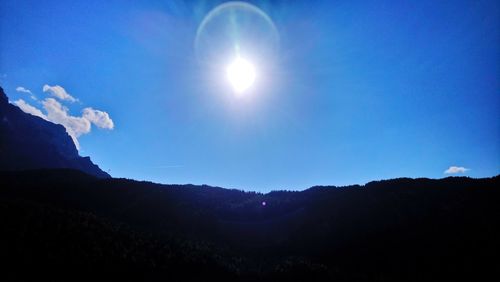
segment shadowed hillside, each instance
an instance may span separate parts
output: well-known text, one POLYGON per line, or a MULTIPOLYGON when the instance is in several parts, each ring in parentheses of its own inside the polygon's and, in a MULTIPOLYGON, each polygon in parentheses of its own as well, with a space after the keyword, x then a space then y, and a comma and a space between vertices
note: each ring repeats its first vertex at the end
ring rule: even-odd
POLYGON ((87 157, 80 157, 75 145, 63 126, 45 120, 39 117, 25 113, 16 106, 9 104, 7 97, 0 86, 0 170, 18 170, 48 168, 66 168, 77 169, 98 177, 105 178, 110 177, 109 173, 104 172, 87 157))
POLYGON ((497 271, 500 208, 498 186, 500 178, 476 179, 457 177, 436 180, 403 178, 369 183, 363 186, 331 187, 314 187, 301 192, 276 191, 264 194, 205 186, 183 185, 165 185, 121 179, 99 179, 74 170, 35 170, 29 171, 0 173, 0 212, 2 225, 2 260, 7 261, 6 274, 11 278, 110 278, 141 277, 147 272, 147 278, 190 280, 217 278, 222 280, 345 281, 396 281, 451 280, 467 276, 477 278, 497 271))

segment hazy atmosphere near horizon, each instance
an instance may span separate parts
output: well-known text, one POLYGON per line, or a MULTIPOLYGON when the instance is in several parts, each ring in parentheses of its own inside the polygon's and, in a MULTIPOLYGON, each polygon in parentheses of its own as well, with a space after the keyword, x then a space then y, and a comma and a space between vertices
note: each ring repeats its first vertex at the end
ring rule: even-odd
POLYGON ((1 0, 0 5, 0 84, 11 102, 26 112, 64 126, 82 156, 90 156, 93 162, 113 176, 165 183, 193 183, 264 192, 281 189, 302 190, 315 185, 345 185, 398 177, 419 177, 440 178, 452 175, 490 177, 500 173, 500 79, 499 24, 500 2, 492 0, 468 1, 370 1, 250 1, 244 2, 206 1, 41 1, 1 0))

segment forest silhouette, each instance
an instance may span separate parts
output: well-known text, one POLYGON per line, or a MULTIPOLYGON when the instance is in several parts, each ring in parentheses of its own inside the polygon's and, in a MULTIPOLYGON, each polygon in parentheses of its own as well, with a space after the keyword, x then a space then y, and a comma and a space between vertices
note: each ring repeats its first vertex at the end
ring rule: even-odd
POLYGON ((344 187, 318 186, 300 192, 274 191, 266 194, 195 185, 166 185, 123 179, 101 179, 76 170, 63 169, 0 172, 1 259, 3 263, 3 276, 12 279, 121 279, 172 280, 176 281, 217 279, 227 281, 413 281, 446 280, 494 274, 499 248, 499 176, 481 179, 451 177, 438 180, 400 178, 344 187))

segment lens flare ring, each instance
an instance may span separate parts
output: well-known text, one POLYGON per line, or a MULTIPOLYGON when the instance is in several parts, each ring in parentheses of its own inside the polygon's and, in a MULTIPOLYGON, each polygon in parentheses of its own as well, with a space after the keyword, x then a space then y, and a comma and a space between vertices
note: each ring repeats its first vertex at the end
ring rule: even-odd
POLYGON ((279 47, 280 38, 279 33, 272 19, 262 10, 256 6, 245 2, 237 1, 230 1, 217 6, 208 12, 199 25, 197 29, 194 44, 195 54, 198 61, 204 62, 208 59, 204 57, 203 53, 220 53, 220 42, 212 42, 223 40, 230 41, 231 46, 235 55, 241 55, 242 47, 242 41, 252 33, 252 41, 262 41, 255 44, 254 49, 270 49, 268 50, 251 50, 255 53, 263 53, 276 52, 279 47), (211 28, 217 21, 222 21, 225 31, 220 27, 215 33, 211 28), (257 31, 254 30, 255 34, 247 31, 252 28, 257 27, 261 29, 257 31), (248 19, 253 17, 253 22, 248 19), (223 37, 219 33, 225 33, 223 37), (218 35, 213 34, 218 33, 218 35))

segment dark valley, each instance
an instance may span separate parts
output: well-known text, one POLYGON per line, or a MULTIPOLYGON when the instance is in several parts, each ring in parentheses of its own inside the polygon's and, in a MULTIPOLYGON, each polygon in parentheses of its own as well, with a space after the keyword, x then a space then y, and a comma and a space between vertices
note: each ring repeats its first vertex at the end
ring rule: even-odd
POLYGON ((363 186, 331 187, 313 187, 301 192, 276 191, 264 194, 205 186, 183 185, 165 185, 122 179, 101 179, 73 170, 33 170, 0 173, 0 196, 3 275, 11 279, 69 279, 73 278, 96 279, 171 279, 175 281, 214 279, 232 281, 427 281, 485 277, 498 271, 499 231, 499 178, 475 179, 461 177, 440 179, 399 179, 371 182, 363 186))

